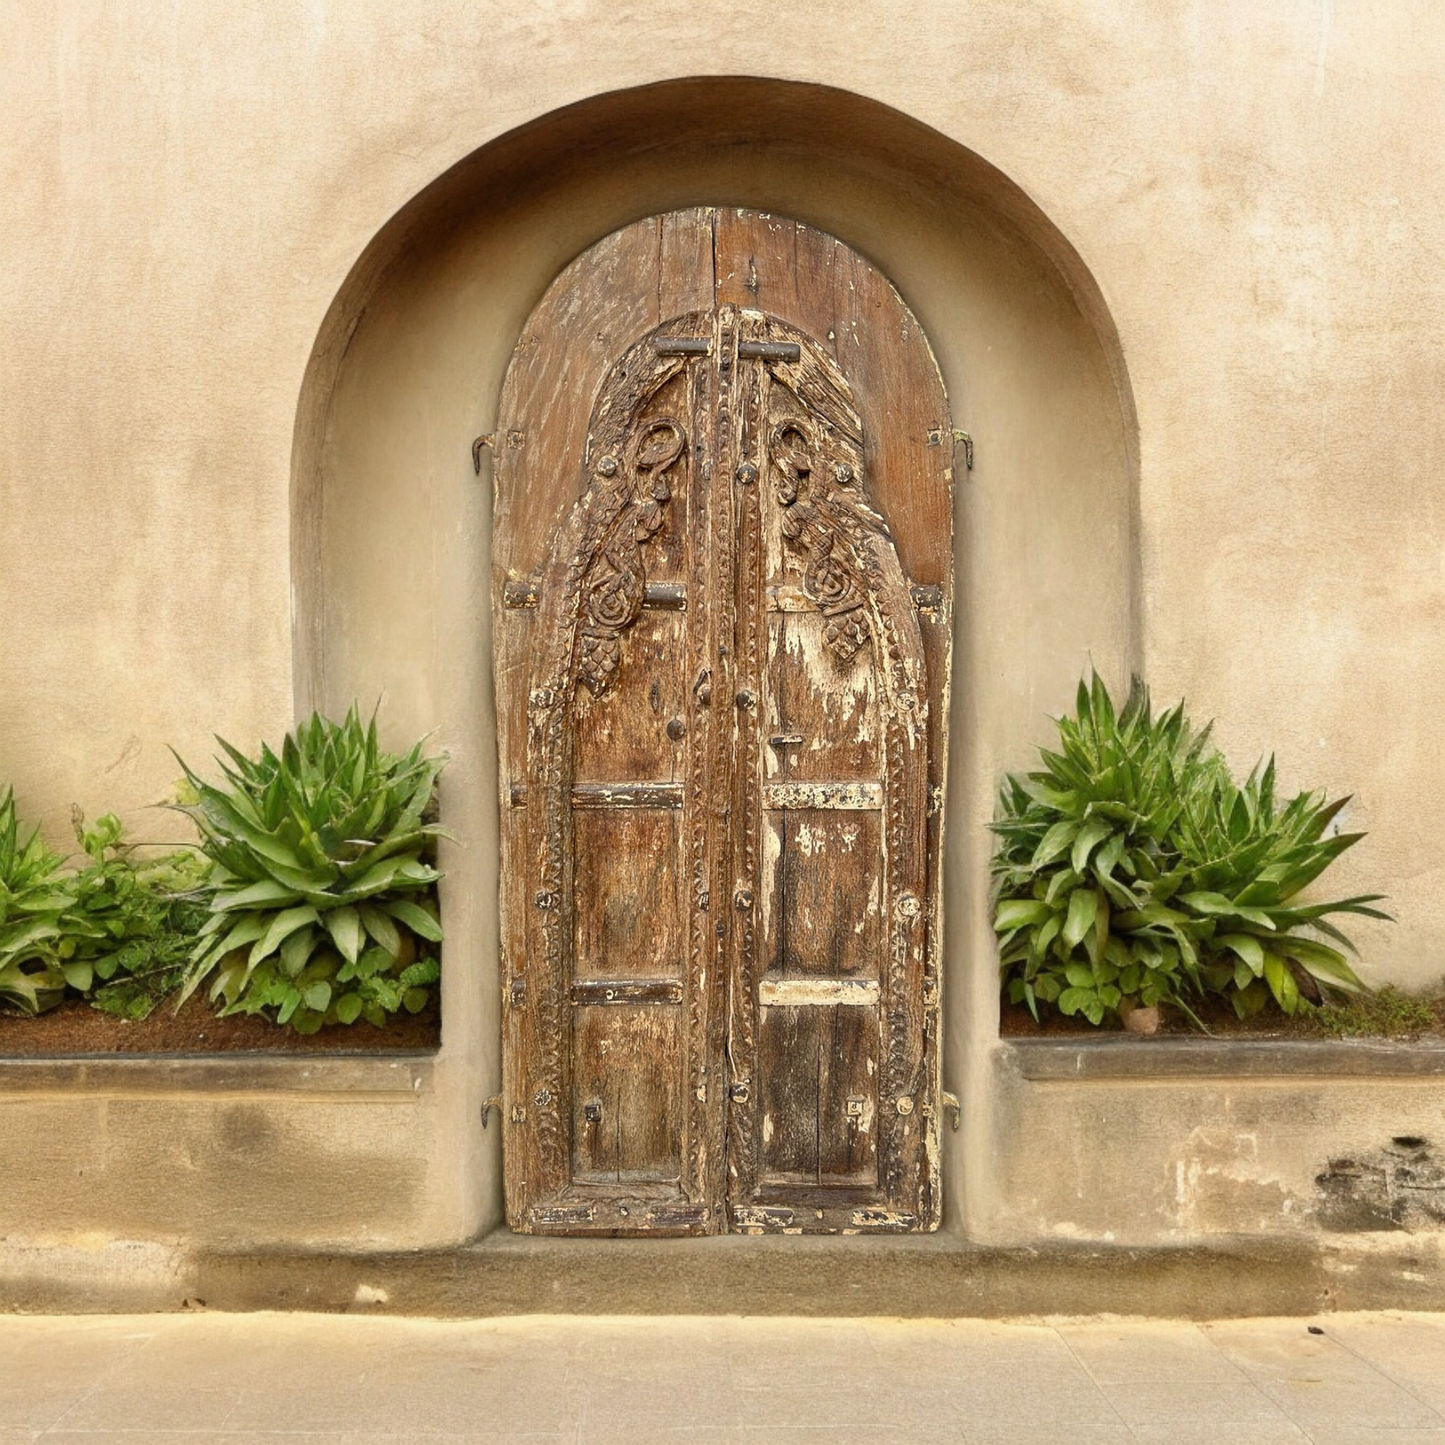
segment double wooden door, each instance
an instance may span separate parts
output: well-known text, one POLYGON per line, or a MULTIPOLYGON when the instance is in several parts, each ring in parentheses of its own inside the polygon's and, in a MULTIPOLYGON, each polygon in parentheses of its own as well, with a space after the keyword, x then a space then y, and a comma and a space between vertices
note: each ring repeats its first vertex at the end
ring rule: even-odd
MULTIPOLYGON (((887 448, 871 445, 837 338, 878 317, 837 315, 821 337, 791 317, 729 299, 719 280, 719 212, 696 211, 650 221, 659 243, 619 270, 615 237, 573 263, 560 302, 535 314, 510 371, 497 440, 497 534, 503 548, 531 528, 537 566, 499 575, 497 665, 504 787, 503 927, 506 1167, 509 1222, 519 1230, 568 1233, 911 1230, 936 1226, 938 1069, 936 960, 939 728, 929 725, 947 679, 947 579, 920 587, 907 575, 868 478, 887 448), (635 329, 580 391, 567 361, 605 347, 578 320, 625 286, 662 293, 673 243, 703 232, 709 255, 689 248, 694 307, 635 329), (516 493, 540 468, 520 463, 547 431, 576 480, 575 499, 545 537, 544 502, 516 493)), ((948 424, 931 363, 933 412, 918 449, 940 449, 948 424)))

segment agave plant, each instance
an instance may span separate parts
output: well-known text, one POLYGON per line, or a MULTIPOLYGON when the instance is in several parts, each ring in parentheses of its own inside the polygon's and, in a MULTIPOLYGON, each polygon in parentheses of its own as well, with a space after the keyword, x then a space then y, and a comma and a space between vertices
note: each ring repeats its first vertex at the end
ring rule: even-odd
POLYGON ((0 1002, 32 1016, 59 1005, 68 983, 81 989, 89 984, 89 970, 83 965, 61 962, 56 945, 61 932, 61 919, 75 901, 61 872, 64 860, 44 844, 35 828, 22 836, 11 788, 0 797, 0 1002))
POLYGON ((1349 798, 1329 801, 1324 794, 1300 793, 1279 808, 1275 798, 1275 765, 1273 757, 1253 771, 1242 788, 1222 775, 1180 814, 1175 832, 1182 867, 1188 870, 1189 891, 1182 899, 1199 919, 1206 986, 1230 998, 1240 1016, 1255 1012, 1271 997, 1288 1014, 1299 1010, 1302 987, 1309 1001, 1318 1001, 1322 988, 1356 993, 1363 987, 1341 949, 1354 951, 1348 937, 1329 919, 1332 914, 1353 914, 1385 919, 1388 915, 1371 906, 1382 896, 1365 895, 1328 902, 1305 903, 1297 896, 1339 856, 1366 835, 1362 833, 1325 833, 1349 798), (1309 936, 1300 930, 1313 930, 1333 942, 1309 936))
POLYGON ((444 758, 424 756, 421 743, 399 757, 378 746, 375 719, 364 725, 354 706, 340 725, 316 715, 285 739, 279 753, 264 745, 257 759, 248 758, 222 739, 224 786, 212 786, 181 763, 196 800, 182 809, 195 819, 211 867, 205 883, 211 912, 192 957, 180 1003, 205 981, 225 1012, 266 1012, 303 1033, 328 1023, 352 1024, 362 1017, 379 1026, 401 1007, 414 1012, 423 1007, 440 968, 430 947, 441 940, 433 887, 440 875, 428 860, 439 828, 427 816, 444 758))
POLYGON ((1272 998, 1290 1014, 1323 990, 1357 991, 1362 985, 1340 950, 1308 932, 1351 946, 1328 916, 1351 913, 1383 918, 1369 895, 1307 905, 1295 897, 1362 834, 1323 835, 1344 802, 1304 793, 1278 808, 1272 759, 1238 787, 1205 729, 1192 729, 1181 704, 1155 717, 1146 687, 1135 678, 1125 707, 1117 714, 1101 678, 1079 686, 1075 715, 1058 719, 1059 751, 1040 749, 1043 769, 1004 780, 993 830, 1000 837, 993 864, 1002 967, 1009 996, 1037 1013, 1040 1000, 1097 1024, 1136 1005, 1175 1004, 1198 1023, 1189 1001, 1211 992, 1227 998, 1242 1017, 1272 998))

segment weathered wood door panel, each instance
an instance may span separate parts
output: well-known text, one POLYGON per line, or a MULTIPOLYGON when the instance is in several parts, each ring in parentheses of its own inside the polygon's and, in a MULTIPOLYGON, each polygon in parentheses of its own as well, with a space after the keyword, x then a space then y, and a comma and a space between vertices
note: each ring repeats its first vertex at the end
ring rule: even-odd
POLYGON ((518 1229, 579 1233, 917 1229, 937 1225, 937 901, 949 615, 948 419, 932 359, 904 305, 867 264, 819 232, 747 213, 692 211, 630 226, 574 262, 534 314, 509 372, 497 442, 497 692, 504 794, 503 915, 508 1220, 518 1229), (888 494, 904 518, 944 519, 942 530, 912 542, 913 577, 876 503, 888 494), (875 382, 875 396, 860 398, 843 362, 875 382), (571 391, 556 378, 575 356, 581 374, 571 391), (750 305, 727 299, 742 275, 750 305))

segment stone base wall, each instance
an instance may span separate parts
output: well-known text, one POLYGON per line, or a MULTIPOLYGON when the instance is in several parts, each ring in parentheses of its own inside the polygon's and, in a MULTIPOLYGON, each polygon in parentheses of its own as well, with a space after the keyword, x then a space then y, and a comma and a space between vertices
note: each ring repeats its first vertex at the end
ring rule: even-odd
POLYGON ((975 1235, 997 1242, 1074 1240, 1147 1247, 1241 1236, 1320 1240, 1371 1235, 1408 1256, 1414 1242, 1440 1238, 1445 1228, 1445 1047, 1383 1044, 1228 1042, 1201 1039, 1146 1042, 1129 1040, 1003 1044, 996 1053, 990 1119, 993 1167, 970 1194, 975 1235))

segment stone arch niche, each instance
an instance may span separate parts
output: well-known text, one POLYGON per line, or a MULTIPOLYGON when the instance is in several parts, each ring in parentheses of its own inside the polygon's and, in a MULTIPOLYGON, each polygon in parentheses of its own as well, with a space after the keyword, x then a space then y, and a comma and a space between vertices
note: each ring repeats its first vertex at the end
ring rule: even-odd
POLYGON ((314 347, 300 396, 293 455, 293 572, 296 706, 338 709, 382 696, 396 741, 430 730, 453 759, 444 782, 446 943, 443 1035, 432 1121, 435 1180, 457 1235, 489 1230, 503 1220, 499 1130, 477 1130, 478 1109, 499 1087, 501 1061, 497 748, 491 671, 492 471, 486 452, 474 471, 472 441, 494 430, 504 372, 530 311, 567 263, 603 236, 647 216, 706 204, 772 212, 839 237, 891 280, 933 344, 956 426, 973 437, 974 469, 957 448, 954 494, 954 646, 943 895, 942 1005, 943 1087, 961 1094, 968 1127, 943 1136, 944 1230, 987 1233, 993 1205, 989 1159, 1000 1123, 991 1113, 990 1056, 997 1040, 997 981, 987 903, 988 821, 1000 772, 1025 763, 1047 713, 1062 708, 1088 660, 1113 679, 1140 665, 1136 442, 1133 405, 1118 337, 1086 264, 1019 186, 963 146, 903 114, 851 93, 768 79, 707 77, 606 94, 546 115, 481 147, 413 199, 375 237, 333 302, 314 347))

